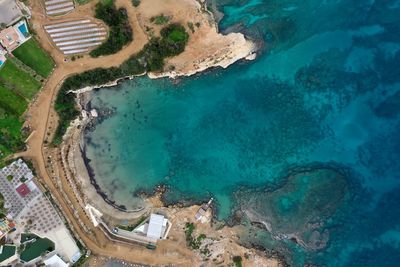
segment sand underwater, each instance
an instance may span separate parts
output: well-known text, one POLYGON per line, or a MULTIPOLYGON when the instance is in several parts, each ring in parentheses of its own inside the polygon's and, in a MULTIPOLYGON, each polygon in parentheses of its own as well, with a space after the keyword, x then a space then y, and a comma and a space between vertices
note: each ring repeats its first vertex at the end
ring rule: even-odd
POLYGON ((165 198, 167 202, 198 201, 216 198, 219 219, 248 225, 249 233, 240 239, 247 245, 255 245, 284 256, 288 264, 295 266, 310 264, 318 266, 399 266, 400 258, 400 1, 368 0, 340 1, 227 0, 209 3, 224 14, 219 24, 221 32, 240 31, 264 45, 256 61, 236 64, 225 70, 216 70, 174 82, 167 79, 151 80, 144 77, 124 82, 112 89, 94 91, 90 105, 102 114, 95 127, 85 133, 86 155, 98 183, 109 197, 129 208, 141 205, 137 192, 151 192, 157 184, 165 184, 168 188, 165 198))

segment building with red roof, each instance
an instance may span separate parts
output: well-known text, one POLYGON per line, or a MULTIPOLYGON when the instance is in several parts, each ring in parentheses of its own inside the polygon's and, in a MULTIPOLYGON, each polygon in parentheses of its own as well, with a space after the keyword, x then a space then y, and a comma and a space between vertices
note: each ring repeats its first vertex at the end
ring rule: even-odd
POLYGON ((19 194, 21 197, 25 197, 27 195, 31 192, 29 188, 26 184, 22 183, 24 184, 19 185, 16 189, 16 190, 19 194))

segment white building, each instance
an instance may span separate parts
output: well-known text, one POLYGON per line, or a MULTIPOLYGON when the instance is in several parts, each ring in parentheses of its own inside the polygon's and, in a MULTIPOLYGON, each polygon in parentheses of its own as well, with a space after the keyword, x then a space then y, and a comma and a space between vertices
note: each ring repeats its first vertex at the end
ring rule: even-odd
POLYGON ((18 242, 19 236, 23 230, 25 225, 30 225, 28 231, 41 237, 46 237, 55 243, 55 252, 68 262, 74 263, 80 258, 81 254, 79 249, 75 241, 55 208, 50 201, 41 191, 35 183, 33 173, 23 161, 20 159, 1 169, 0 170, 0 192, 4 198, 4 205, 8 210, 8 216, 12 217, 17 225, 16 230, 12 234, 15 238, 14 242, 18 242))
POLYGON ((164 216, 156 214, 151 214, 149 222, 148 229, 147 234, 146 232, 147 237, 155 239, 162 239, 164 235, 167 225, 168 220, 164 218, 164 216))
POLYGON ((68 264, 63 261, 57 254, 56 254, 45 260, 44 261, 45 266, 54 267, 68 267, 68 264))
POLYGON ((30 10, 23 3, 23 2, 16 0, 0 0, 0 25, 3 25, 8 26, 16 22, 22 18, 24 17, 29 18, 30 18, 30 10))
POLYGON ((163 215, 155 214, 151 214, 149 221, 143 224, 142 224, 134 230, 135 233, 139 233, 144 235, 148 238, 155 241, 166 238, 172 225, 171 224, 168 219, 166 219, 163 215))

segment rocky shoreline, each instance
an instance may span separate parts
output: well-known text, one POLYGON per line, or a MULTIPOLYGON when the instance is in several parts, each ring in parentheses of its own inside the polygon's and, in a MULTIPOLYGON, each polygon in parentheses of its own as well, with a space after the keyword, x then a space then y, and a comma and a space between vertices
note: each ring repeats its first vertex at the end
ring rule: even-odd
MULTIPOLYGON (((151 192, 137 192, 145 204, 137 209, 125 206, 125 203, 116 203, 102 188, 96 179, 94 171, 90 165, 90 160, 86 154, 83 135, 86 130, 91 130, 87 127, 95 127, 96 120, 101 120, 112 114, 112 112, 92 111, 90 103, 91 91, 115 86, 126 80, 145 75, 153 79, 163 77, 175 78, 183 76, 190 76, 219 67, 225 68, 237 61, 254 59, 257 48, 254 43, 249 41, 240 33, 230 33, 228 39, 231 38, 233 51, 221 50, 217 53, 196 63, 187 69, 187 65, 183 63, 182 68, 172 71, 168 71, 161 73, 143 73, 139 75, 118 78, 114 81, 101 85, 86 87, 75 91, 77 103, 81 111, 81 116, 72 123, 64 137, 61 149, 69 151, 66 160, 68 167, 76 176, 76 182, 83 196, 84 203, 92 205, 113 222, 136 219, 151 211, 160 210, 179 221, 187 221, 193 219, 193 213, 198 207, 198 201, 190 201, 183 203, 168 203, 164 197, 167 187, 160 185, 151 192), (231 53, 227 57, 225 52, 231 53), (239 47, 239 50, 234 50, 239 47)), ((223 231, 227 235, 220 241, 214 242, 224 235, 221 231, 206 227, 209 235, 214 237, 207 242, 217 251, 240 251, 245 255, 249 253, 257 258, 257 263, 268 262, 261 266, 280 266, 279 261, 258 254, 257 249, 244 247, 235 242, 237 234, 233 228, 222 225, 223 231)), ((188 59, 187 55, 172 64, 178 65, 188 59)), ((181 238, 182 232, 180 228, 175 230, 175 234, 181 238)), ((200 5, 197 1, 182 0, 187 4, 195 2, 200 5)), ((217 38, 224 38, 222 34, 214 33, 217 38)), ((210 220, 215 213, 215 207, 212 208, 210 220)), ((207 260, 201 253, 197 257, 207 260)), ((166 64, 171 64, 171 58, 166 64)), ((222 261, 231 259, 225 257, 222 261)), ((215 33, 217 28, 214 23, 215 33)))
MULTIPOLYGON (((241 61, 254 60, 256 56, 256 52, 258 48, 253 42, 247 40, 242 33, 230 33, 225 36, 221 34, 217 34, 224 37, 229 36, 236 40, 240 40, 239 50, 234 50, 224 51, 233 54, 229 57, 223 54, 216 57, 212 57, 212 61, 205 59, 200 62, 192 69, 169 71, 165 71, 161 73, 144 73, 137 75, 122 77, 108 83, 99 85, 86 87, 73 91, 76 95, 79 108, 85 114, 85 118, 77 123, 79 126, 72 125, 68 131, 77 132, 80 140, 79 148, 80 152, 76 153, 82 160, 86 170, 85 171, 92 185, 97 193, 106 203, 119 211, 125 212, 129 210, 122 204, 118 204, 107 195, 97 182, 93 171, 90 166, 90 159, 87 158, 83 138, 84 131, 93 126, 93 118, 90 113, 91 112, 90 101, 90 91, 114 87, 127 80, 131 80, 137 77, 147 75, 149 78, 154 79, 167 77, 173 79, 180 77, 186 77, 210 71, 216 68, 226 68, 236 62, 241 61)), ((189 1, 183 0, 186 2, 195 3, 197 9, 203 8, 213 25, 215 32, 217 32, 218 28, 214 18, 214 14, 206 9, 206 5, 196 1, 189 1)), ((183 204, 183 206, 189 206, 193 204, 198 204, 197 201, 183 204)), ((147 198, 152 194, 141 194, 147 198)), ((174 205, 171 203, 167 203, 163 201, 165 205, 174 205)), ((142 207, 136 210, 140 211, 145 208, 142 207)), ((101 115, 95 119, 102 119, 101 115)))
MULTIPOLYGON (((127 210, 122 206, 116 203, 105 194, 97 183, 93 171, 88 164, 89 162, 80 148, 81 141, 75 144, 79 149, 75 155, 75 161, 78 154, 85 163, 85 166, 92 189, 96 194, 88 197, 87 190, 83 190, 87 203, 94 206, 110 219, 114 222, 129 220, 130 221, 134 218, 138 218, 144 214, 156 211, 167 215, 170 219, 174 221, 174 228, 171 232, 171 241, 177 242, 177 240, 184 238, 185 234, 181 229, 185 228, 185 223, 193 220, 193 217, 199 207, 196 202, 190 203, 179 203, 173 204, 164 202, 163 196, 167 189, 165 186, 159 186, 154 189, 153 193, 144 193, 140 195, 146 200, 146 205, 142 209, 135 211, 131 211, 127 210), (104 204, 98 201, 101 200, 104 204), (111 213, 110 208, 113 210, 111 213)), ((246 255, 250 257, 242 260, 253 263, 247 266, 264 266, 279 267, 286 266, 283 259, 278 253, 274 253, 254 244, 250 244, 246 245, 240 244, 238 237, 240 232, 244 230, 241 225, 228 226, 223 222, 215 221, 215 207, 209 210, 209 220, 207 223, 197 224, 195 234, 206 234, 207 237, 203 245, 197 250, 192 251, 203 263, 207 263, 212 258, 214 262, 226 262, 237 254, 246 255), (205 249, 209 250, 210 254, 203 254, 201 251, 205 249)), ((90 119, 86 118, 78 123, 74 124, 73 132, 83 134, 85 127, 84 125, 89 123, 90 119)), ((79 169, 80 174, 86 170, 79 169)), ((203 266, 212 266, 207 264, 203 266)))

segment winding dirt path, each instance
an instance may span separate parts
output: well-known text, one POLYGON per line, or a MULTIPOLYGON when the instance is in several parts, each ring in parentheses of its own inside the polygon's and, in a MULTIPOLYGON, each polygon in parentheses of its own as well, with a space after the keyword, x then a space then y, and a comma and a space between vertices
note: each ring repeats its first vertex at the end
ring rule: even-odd
MULTIPOLYGON (((116 7, 123 7, 127 10, 130 23, 133 30, 133 41, 116 54, 93 59, 87 55, 73 61, 65 59, 64 55, 52 44, 44 30, 43 26, 60 20, 89 18, 93 19, 95 5, 98 0, 93 0, 86 4, 78 7, 72 12, 57 19, 44 16, 43 1, 31 1, 32 16, 31 25, 37 38, 45 50, 54 58, 56 65, 54 71, 30 106, 26 115, 26 125, 30 127, 33 132, 27 142, 27 150, 15 155, 25 157, 32 160, 38 173, 40 182, 48 189, 72 227, 74 232, 91 252, 96 255, 153 265, 194 266, 201 266, 201 259, 193 251, 188 249, 182 227, 175 231, 183 235, 183 239, 175 239, 171 233, 169 240, 162 240, 157 243, 157 249, 153 252, 141 246, 127 245, 110 241, 105 235, 101 229, 94 227, 78 200, 68 180, 68 166, 63 166, 59 149, 47 145, 52 138, 58 123, 57 115, 54 109, 54 102, 57 91, 64 79, 73 74, 99 67, 110 67, 119 65, 133 54, 139 52, 148 41, 148 36, 155 34, 159 31, 161 26, 155 26, 151 18, 162 13, 171 17, 171 22, 178 22, 184 25, 197 25, 189 32, 190 38, 184 52, 175 57, 167 59, 166 66, 175 67, 174 75, 185 75, 192 74, 213 66, 226 67, 239 59, 247 57, 255 48, 252 42, 246 40, 242 34, 236 33, 225 35, 219 34, 212 17, 208 14, 203 13, 200 4, 194 0, 142 0, 138 8, 134 8, 130 0, 115 0, 116 7)), ((175 219, 179 222, 184 221, 180 217, 175 219)))
MULTIPOLYGON (((32 160, 38 173, 40 180, 50 192, 71 224, 73 230, 85 244, 85 245, 93 254, 103 256, 116 258, 134 262, 140 262, 145 264, 160 265, 172 264, 176 266, 194 266, 193 252, 183 246, 167 240, 159 242, 157 250, 151 251, 141 246, 127 245, 110 241, 101 230, 93 226, 85 212, 75 200, 74 194, 71 189, 63 188, 64 192, 60 192, 57 187, 57 182, 52 179, 46 164, 46 160, 49 155, 57 156, 57 149, 46 146, 47 137, 53 134, 57 124, 57 115, 54 109, 54 102, 56 93, 64 79, 73 74, 99 67, 110 67, 119 65, 133 54, 141 50, 148 40, 146 35, 141 28, 137 19, 138 15, 132 5, 130 0, 116 0, 117 7, 123 7, 127 9, 134 36, 134 41, 114 55, 97 58, 92 58, 85 56, 74 61, 64 61, 64 57, 50 42, 42 26, 55 21, 43 15, 44 11, 40 1, 31 1, 32 16, 31 23, 37 38, 47 52, 54 58, 56 66, 53 72, 36 98, 31 104, 26 116, 26 124, 32 129, 33 133, 27 142, 27 150, 14 156, 22 156, 32 160), (78 213, 81 220, 90 230, 90 235, 84 231, 74 215, 78 213), (65 192, 70 202, 68 203, 63 193, 65 192)), ((75 11, 61 18, 65 19, 89 17, 93 15, 95 1, 91 1, 88 5, 78 6, 75 11)), ((66 179, 63 175, 57 178, 66 179)), ((63 180, 64 185, 69 181, 63 180)))

